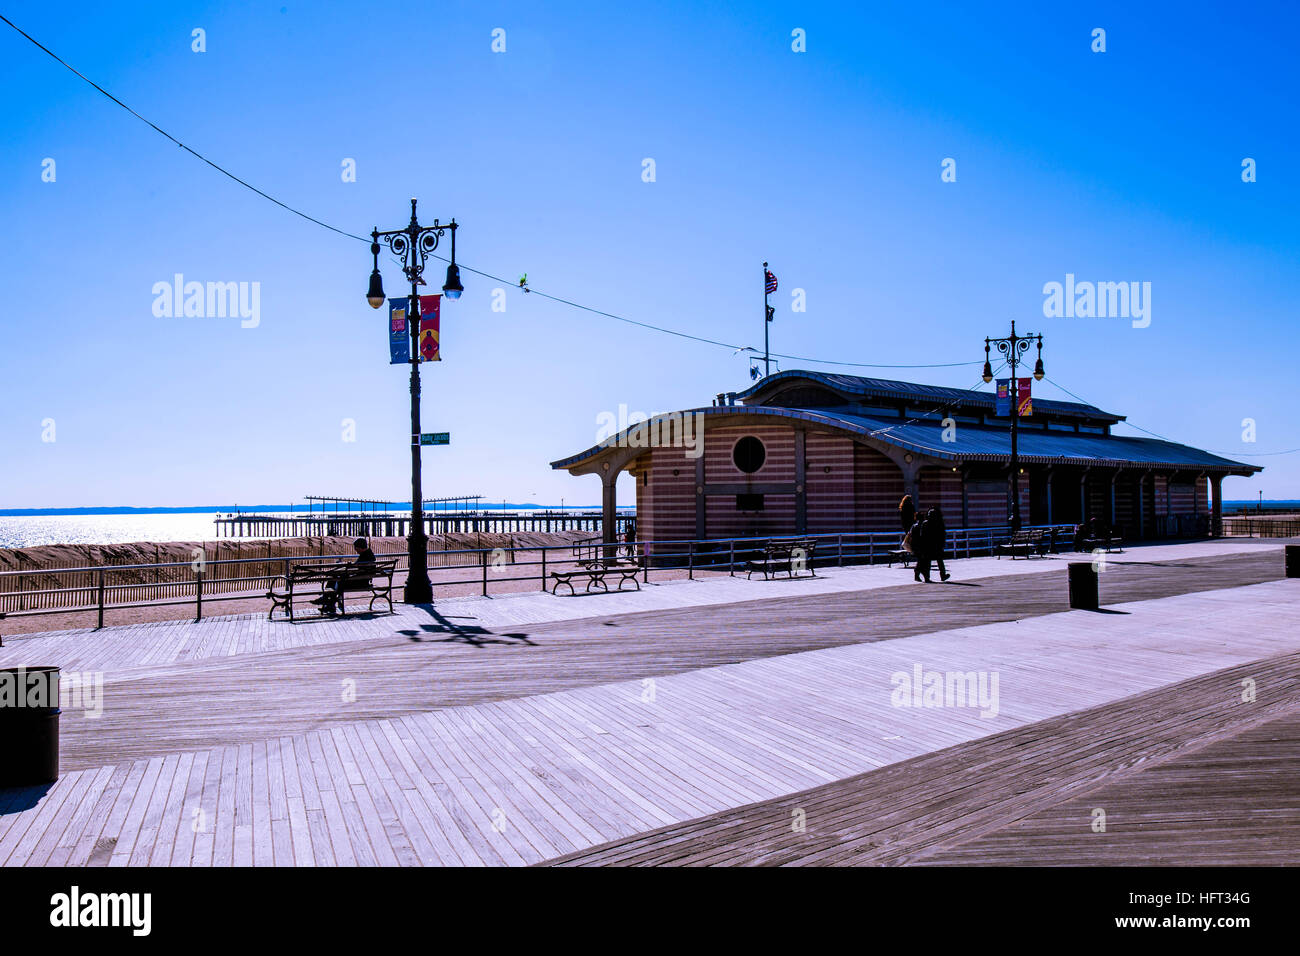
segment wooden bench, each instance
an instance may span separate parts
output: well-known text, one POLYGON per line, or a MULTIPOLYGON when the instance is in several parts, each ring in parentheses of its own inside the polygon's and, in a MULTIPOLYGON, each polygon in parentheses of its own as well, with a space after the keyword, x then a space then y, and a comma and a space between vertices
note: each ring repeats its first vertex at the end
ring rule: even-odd
POLYGON ((369 575, 361 571, 352 563, 304 564, 292 567, 287 577, 280 575, 274 580, 266 595, 272 603, 268 613, 268 620, 272 619, 275 609, 281 609, 293 622, 295 601, 318 598, 323 595, 327 584, 334 582, 342 582, 335 591, 337 610, 340 615, 346 613, 345 602, 347 593, 370 592, 368 610, 373 610, 376 600, 387 601, 389 613, 394 613, 392 598, 392 580, 398 561, 394 560, 377 561, 369 575))
POLYGON ((1049 545, 1048 535, 1042 531, 1019 531, 1014 533, 1009 540, 994 547, 994 553, 999 559, 1004 554, 1010 555, 1013 560, 1018 554, 1028 558, 1035 554, 1042 556, 1046 555, 1049 545))
POLYGON ((889 566, 892 568, 894 561, 900 561, 905 569, 911 562, 915 560, 915 553, 902 547, 902 542, 907 536, 906 532, 901 536, 899 547, 888 552, 889 566))
POLYGON ((604 542, 602 538, 590 538, 573 542, 572 549, 575 563, 582 567, 586 567, 596 564, 607 564, 614 560, 621 560, 620 555, 626 554, 626 560, 637 560, 636 542, 604 542))
POLYGON ((751 579, 754 571, 762 571, 765 580, 769 580, 771 576, 784 569, 792 579, 798 571, 806 569, 815 577, 814 558, 816 541, 807 539, 789 539, 785 540, 771 540, 766 543, 760 556, 746 560, 747 579, 751 579))
POLYGON ((1117 550, 1122 551, 1122 537, 1113 537, 1085 538, 1082 541, 1083 551, 1103 550, 1107 553, 1117 550))
POLYGON ((573 583, 574 579, 586 579, 584 593, 589 592, 595 584, 599 584, 605 592, 609 591, 605 578, 611 575, 619 576, 618 590, 622 591, 624 583, 631 581, 639 592, 640 583, 636 576, 642 571, 641 562, 616 559, 604 560, 592 559, 580 562, 581 566, 573 570, 550 572, 550 576, 554 581, 552 594, 556 594, 561 584, 569 586, 571 595, 576 595, 573 583))

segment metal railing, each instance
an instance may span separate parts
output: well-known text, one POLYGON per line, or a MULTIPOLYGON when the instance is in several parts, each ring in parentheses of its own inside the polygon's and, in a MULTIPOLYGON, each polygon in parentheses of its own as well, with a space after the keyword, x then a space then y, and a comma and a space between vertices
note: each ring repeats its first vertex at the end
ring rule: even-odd
POLYGON ((1300 536, 1300 519, 1294 516, 1272 517, 1265 515, 1226 516, 1222 517, 1223 534, 1227 536, 1263 537, 1282 538, 1300 536))
MULTIPOLYGON (((340 562, 339 554, 220 559, 162 563, 0 571, 0 611, 10 617, 65 613, 96 613, 97 626, 103 627, 105 611, 192 604, 196 620, 202 620, 204 605, 257 599, 299 565, 340 562)), ((817 542, 808 563, 813 567, 871 564, 897 560, 903 535, 899 532, 846 532, 832 533, 672 540, 606 544, 597 539, 563 544, 437 551, 445 570, 472 569, 471 576, 433 580, 434 590, 475 584, 482 595, 507 582, 536 582, 547 591, 551 572, 580 569, 597 555, 599 560, 637 560, 643 582, 649 583, 652 572, 667 575, 684 571, 691 580, 699 573, 745 573, 746 562, 761 553, 768 541, 800 540, 817 542)), ((1007 526, 949 530, 946 551, 953 558, 987 555, 1011 536, 1007 526)), ((1053 547, 1070 545, 1073 525, 1027 526, 1026 530, 1048 531, 1053 547)), ((378 559, 397 559, 399 574, 407 569, 406 551, 377 554, 378 559)))

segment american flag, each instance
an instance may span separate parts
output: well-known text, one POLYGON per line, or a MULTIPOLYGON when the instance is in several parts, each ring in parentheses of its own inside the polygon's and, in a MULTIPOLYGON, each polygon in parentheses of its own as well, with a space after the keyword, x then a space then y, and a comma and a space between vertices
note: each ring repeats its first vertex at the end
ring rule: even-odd
POLYGON ((778 286, 777 279, 771 271, 765 269, 765 275, 766 283, 765 292, 768 294, 775 292, 778 286))

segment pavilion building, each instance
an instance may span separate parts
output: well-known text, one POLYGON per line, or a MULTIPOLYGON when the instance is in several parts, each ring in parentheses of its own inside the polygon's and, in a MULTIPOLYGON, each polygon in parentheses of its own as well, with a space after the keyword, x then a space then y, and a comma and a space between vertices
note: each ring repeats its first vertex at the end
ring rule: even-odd
MULTIPOLYGON (((635 477, 638 540, 653 541, 899 530, 898 503, 908 493, 922 509, 940 505, 950 527, 998 527, 1008 525, 1011 456, 1009 418, 996 416, 995 397, 985 392, 792 369, 772 375, 744 391, 719 394, 711 406, 664 414, 631 426, 595 446, 551 465, 577 475, 596 474, 602 479, 605 528, 614 528, 615 480, 623 470, 635 477)), ((1112 435, 1111 429, 1125 417, 1085 404, 1033 398, 1031 413, 1018 423, 1021 511, 1025 525, 1078 523, 1096 516, 1130 540, 1220 533, 1221 481, 1225 475, 1250 476, 1262 469, 1161 439, 1112 435)))

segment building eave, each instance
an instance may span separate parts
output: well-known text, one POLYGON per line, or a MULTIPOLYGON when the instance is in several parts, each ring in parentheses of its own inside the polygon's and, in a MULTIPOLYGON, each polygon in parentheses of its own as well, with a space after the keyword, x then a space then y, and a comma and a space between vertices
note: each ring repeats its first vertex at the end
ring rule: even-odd
MULTIPOLYGON (((697 408, 653 416, 645 422, 632 425, 606 440, 575 455, 551 462, 551 467, 581 473, 586 472, 603 457, 626 453, 628 448, 640 448, 627 440, 636 428, 651 428, 654 423, 678 419, 688 415, 735 419, 770 418, 803 422, 898 448, 937 462, 956 463, 986 463, 1009 464, 1010 454, 998 452, 963 452, 918 442, 892 432, 906 424, 885 423, 875 427, 844 419, 831 412, 767 405, 729 405, 697 408)), ((1082 456, 1020 454, 1018 458, 1022 463, 1036 465, 1060 465, 1109 469, 1180 471, 1248 477, 1263 470, 1260 466, 1223 459, 1213 462, 1146 460, 1082 456)), ((1127 436, 1089 436, 1089 438, 1125 441, 1127 436)), ((1206 455, 1210 453, 1183 446, 1206 455)))

